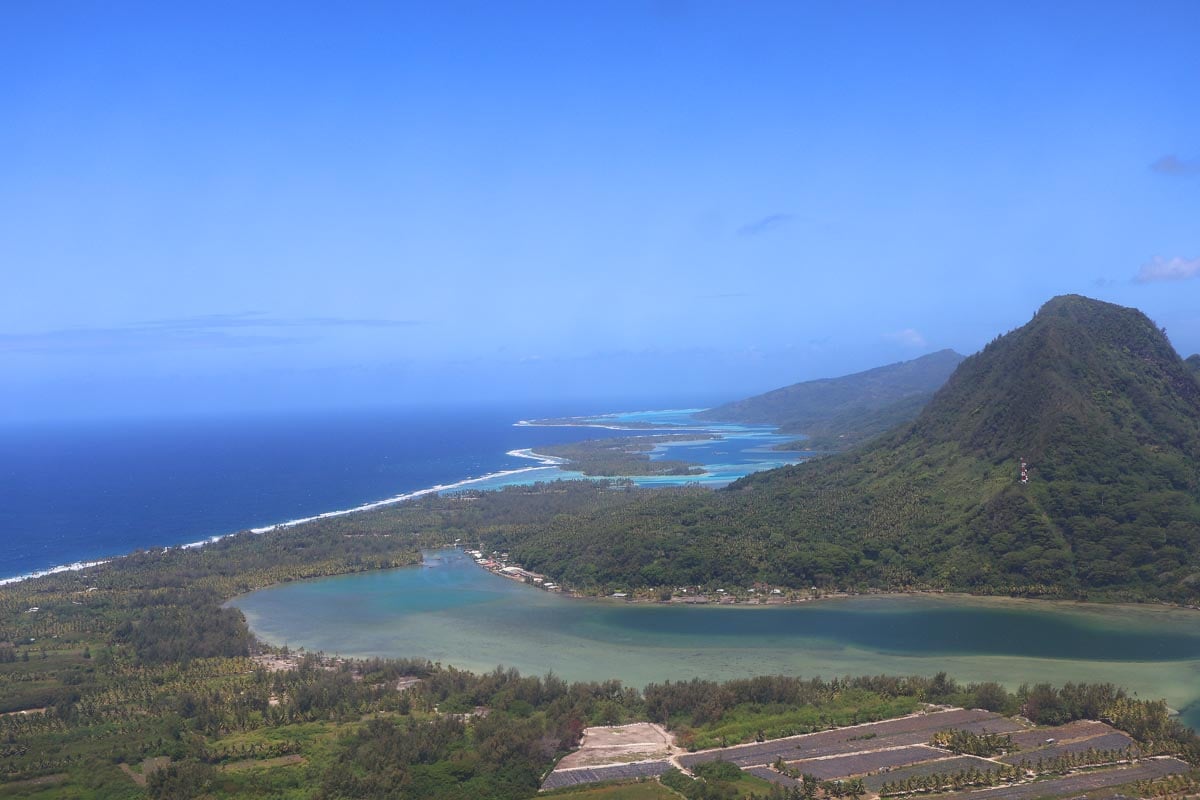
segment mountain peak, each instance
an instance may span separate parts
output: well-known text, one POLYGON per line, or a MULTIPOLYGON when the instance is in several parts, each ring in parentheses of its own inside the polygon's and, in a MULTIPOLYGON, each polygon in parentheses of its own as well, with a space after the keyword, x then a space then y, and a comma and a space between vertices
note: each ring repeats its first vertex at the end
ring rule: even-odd
POLYGON ((847 453, 747 476, 719 493, 653 497, 616 525, 606 513, 576 521, 521 553, 525 562, 567 571, 587 551, 587 565, 575 575, 584 580, 603 574, 621 585, 764 581, 783 585, 899 588, 925 586, 1009 594, 1168 599, 1189 604, 1200 603, 1200 384, 1154 323, 1138 311, 1077 296, 1053 298, 1028 322, 962 362, 917 418, 847 453))
POLYGON ((983 351, 965 360, 915 423, 918 434, 934 441, 954 441, 993 460, 1027 455, 1040 457, 1087 436, 1109 439, 1119 430, 1123 443, 1138 447, 1157 441, 1165 431, 1192 431, 1184 439, 1200 442, 1200 430, 1185 421, 1191 409, 1200 411, 1200 388, 1161 331, 1140 311, 1073 295, 1053 298, 1025 325, 991 342, 983 351))

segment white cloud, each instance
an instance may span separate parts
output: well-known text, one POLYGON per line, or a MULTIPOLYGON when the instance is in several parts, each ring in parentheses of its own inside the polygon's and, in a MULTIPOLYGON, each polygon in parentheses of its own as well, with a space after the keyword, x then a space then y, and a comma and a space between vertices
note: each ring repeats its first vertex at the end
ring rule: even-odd
POLYGON ((926 345, 927 341, 921 333, 911 328, 907 328, 902 330, 893 332, 885 333, 884 338, 907 346, 918 347, 922 347, 926 345))
POLYGON ((1200 175, 1200 161, 1179 159, 1176 155, 1171 154, 1162 157, 1151 165, 1151 169, 1160 174, 1183 177, 1200 175))
POLYGON ((1134 279, 1137 283, 1145 283, 1161 281, 1172 281, 1200 277, 1200 258, 1194 259, 1187 259, 1180 257, 1175 257, 1168 259, 1161 257, 1155 257, 1152 261, 1142 266, 1134 279))
POLYGON ((738 235, 745 237, 765 234, 790 224, 794 219, 794 215, 785 213, 776 213, 758 219, 743 226, 738 231, 738 235))

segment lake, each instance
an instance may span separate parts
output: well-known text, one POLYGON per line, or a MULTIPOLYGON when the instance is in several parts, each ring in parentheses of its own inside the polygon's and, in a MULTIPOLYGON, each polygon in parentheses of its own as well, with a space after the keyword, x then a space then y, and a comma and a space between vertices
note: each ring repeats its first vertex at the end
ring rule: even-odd
POLYGON ((1200 725, 1200 612, 1156 606, 1120 606, 952 596, 866 596, 769 607, 636 604, 613 600, 581 600, 557 595, 490 574, 456 549, 428 552, 423 566, 283 584, 234 599, 256 634, 267 642, 346 656, 420 657, 479 672, 506 665, 531 674, 554 673, 569 680, 619 679, 637 687, 655 681, 699 677, 719 680, 756 675, 932 674, 943 670, 963 682, 993 680, 1014 688, 1023 682, 1107 681, 1122 685, 1144 697, 1164 697, 1193 727, 1200 725))

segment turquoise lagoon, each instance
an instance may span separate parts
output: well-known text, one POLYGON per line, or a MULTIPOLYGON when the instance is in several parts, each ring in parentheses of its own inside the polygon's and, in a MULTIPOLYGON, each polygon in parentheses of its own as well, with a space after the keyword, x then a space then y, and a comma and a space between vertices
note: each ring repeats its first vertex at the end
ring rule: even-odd
POLYGON ((754 675, 932 674, 943 670, 963 681, 995 680, 1014 688, 1022 682, 1110 681, 1147 697, 1163 697, 1194 726, 1200 724, 1200 613, 1158 606, 1114 606, 952 596, 866 596, 779 606, 685 606, 567 598, 490 574, 455 549, 427 553, 423 566, 285 584, 248 594, 231 602, 245 614, 254 632, 268 642, 347 656, 419 657, 480 672, 501 665, 533 674, 552 672, 570 680, 618 679, 635 687, 667 679, 711 678, 717 680, 754 675))
MULTIPOLYGON (((704 474, 683 476, 635 476, 626 478, 640 486, 659 487, 692 483, 718 488, 752 473, 796 463, 813 455, 809 452, 774 450, 777 445, 797 440, 797 435, 779 434, 774 426, 702 422, 691 416, 702 409, 681 409, 625 412, 594 416, 585 416, 556 421, 552 427, 580 428, 579 440, 589 438, 585 430, 591 428, 607 437, 617 430, 628 436, 695 433, 716 434, 722 438, 671 442, 658 445, 649 453, 652 459, 668 458, 692 462, 704 467, 704 474)), ((584 474, 555 466, 544 466, 524 470, 515 474, 499 474, 472 480, 461 489, 485 490, 559 479, 585 479, 584 474)), ((517 422, 517 427, 542 427, 536 422, 517 422)), ((524 453, 528 459, 537 456, 535 447, 524 453)))

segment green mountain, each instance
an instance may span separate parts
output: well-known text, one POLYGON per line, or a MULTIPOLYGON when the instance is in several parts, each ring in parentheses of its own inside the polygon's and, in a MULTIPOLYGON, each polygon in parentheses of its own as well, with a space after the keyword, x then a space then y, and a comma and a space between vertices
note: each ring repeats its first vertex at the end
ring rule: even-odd
POLYGON ((579 586, 749 585, 753 580, 794 587, 865 588, 939 587, 980 592, 1200 600, 1200 384, 1154 324, 1138 311, 1073 295, 1050 300, 1028 324, 999 338, 963 362, 916 419, 849 453, 751 476, 720 492, 685 490, 659 494, 610 512, 572 515, 510 537, 507 546, 527 565, 579 586), (1028 483, 1021 482, 1021 460, 1028 462, 1028 483))
POLYGON ((1185 362, 1191 369, 1194 375, 1200 378, 1200 354, 1193 354, 1186 359, 1185 362))
POLYGON ((809 439, 795 445, 828 450, 844 449, 914 418, 962 360, 964 356, 947 349, 912 360, 893 364, 841 377, 802 382, 713 408, 695 415, 700 419, 712 421, 775 424, 784 432, 807 434, 809 439))

